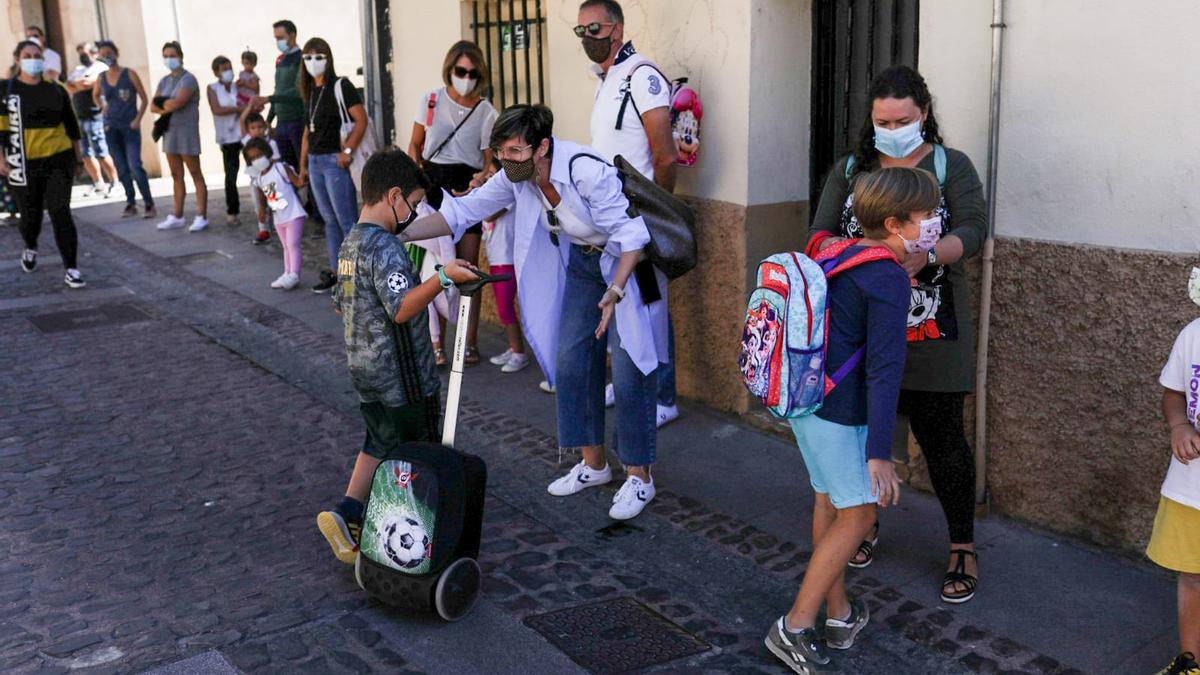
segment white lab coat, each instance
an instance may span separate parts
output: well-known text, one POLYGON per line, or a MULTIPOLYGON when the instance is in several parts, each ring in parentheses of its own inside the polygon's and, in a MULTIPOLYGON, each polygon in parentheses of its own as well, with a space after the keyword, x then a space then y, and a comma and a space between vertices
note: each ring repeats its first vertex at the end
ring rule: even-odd
MULTIPOLYGON (((559 325, 563 296, 570 243, 562 236, 558 248, 550 240, 547 220, 538 188, 531 180, 513 184, 501 170, 484 185, 462 197, 445 196, 440 210, 458 240, 469 227, 502 209, 515 211, 514 264, 517 277, 523 331, 549 382, 554 385, 559 325)), ((569 208, 574 215, 609 238, 599 263, 605 280, 611 284, 621 253, 643 249, 651 239, 642 217, 630 218, 627 213, 629 207, 616 168, 588 157, 577 158, 570 174, 569 159, 580 153, 602 156, 586 146, 554 138, 550 181, 563 199, 557 208, 569 208)), ((645 305, 633 274, 626 285, 626 298, 616 305, 614 317, 621 344, 642 373, 649 374, 668 360, 667 337, 667 279, 657 268, 655 272, 661 300, 645 305)))

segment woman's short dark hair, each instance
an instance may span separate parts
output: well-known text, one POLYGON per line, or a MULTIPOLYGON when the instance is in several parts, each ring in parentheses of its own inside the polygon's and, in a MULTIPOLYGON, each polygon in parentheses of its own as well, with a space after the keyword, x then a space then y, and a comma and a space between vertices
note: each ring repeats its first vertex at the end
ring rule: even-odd
POLYGON ((923 127, 923 137, 926 142, 941 144, 943 142, 933 108, 931 94, 923 77, 914 69, 905 65, 897 65, 880 72, 873 80, 869 88, 866 116, 855 151, 855 173, 869 170, 879 154, 875 146, 873 111, 873 101, 889 98, 901 99, 912 98, 915 104, 927 115, 923 127))
POLYGON ((268 142, 262 138, 250 138, 246 143, 243 149, 243 156, 248 158, 248 155, 251 150, 255 150, 262 156, 269 158, 272 156, 272 150, 268 142))
POLYGON ((939 205, 940 191, 936 178, 926 170, 912 167, 889 167, 876 170, 857 180, 854 189, 854 199, 853 212, 867 237, 873 239, 885 238, 884 222, 891 216, 906 222, 913 212, 931 211, 939 205))
POLYGON ((257 65, 257 54, 253 51, 248 49, 242 52, 240 56, 240 60, 244 62, 249 61, 253 65, 257 65))
POLYGON ((543 140, 551 137, 553 130, 553 114, 549 108, 540 104, 519 104, 510 106, 501 113, 494 124, 490 140, 490 147, 495 148, 512 138, 521 138, 536 149, 543 140))
MULTIPOLYGON (((326 67, 323 75, 324 81, 328 84, 335 84, 338 80, 331 48, 327 42, 320 37, 309 38, 303 46, 302 53, 315 52, 326 56, 326 67)), ((303 100, 307 102, 315 84, 313 76, 308 73, 307 69, 302 65, 299 71, 297 86, 303 100)))
POLYGON ((96 45, 97 51, 104 48, 108 48, 112 50, 115 54, 119 55, 119 50, 117 46, 113 41, 109 40, 100 40, 95 43, 96 45))
POLYGON ((361 179, 364 205, 373 205, 381 201, 392 188, 399 188, 406 197, 419 189, 429 190, 430 184, 427 178, 405 151, 395 147, 390 147, 376 152, 365 162, 361 179))
POLYGON ((451 83, 451 73, 457 61, 464 56, 470 59, 475 69, 479 71, 479 77, 473 92, 483 94, 490 86, 490 71, 487 65, 486 59, 481 49, 473 42, 466 40, 461 40, 453 45, 449 50, 444 60, 442 71, 444 84, 449 87, 451 83))
POLYGON ((168 49, 174 49, 178 53, 180 58, 182 59, 184 54, 181 46, 178 41, 169 41, 164 43, 160 51, 165 51, 168 49))
POLYGON ((230 59, 222 55, 219 55, 213 59, 211 66, 214 73, 219 74, 222 67, 226 65, 232 66, 230 59))

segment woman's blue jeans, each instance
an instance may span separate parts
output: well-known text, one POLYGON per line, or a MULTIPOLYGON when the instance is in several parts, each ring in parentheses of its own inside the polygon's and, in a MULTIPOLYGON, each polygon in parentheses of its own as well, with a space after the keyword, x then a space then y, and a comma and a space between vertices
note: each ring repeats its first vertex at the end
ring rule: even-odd
POLYGON ((343 240, 357 221, 358 213, 356 191, 349 171, 338 166, 336 153, 308 155, 308 175, 311 190, 325 224, 325 236, 330 264, 329 270, 336 270, 339 250, 343 240))
POLYGON ((129 128, 128 123, 120 123, 106 126, 104 131, 109 150, 125 193, 127 205, 136 205, 135 183, 140 192, 147 208, 154 206, 147 175, 144 169, 141 157, 141 130, 129 128))
POLYGON ((612 341, 612 376, 616 401, 617 450, 622 463, 627 466, 648 466, 656 461, 656 403, 658 384, 657 371, 644 375, 621 346, 615 314, 610 321, 607 335, 597 340, 594 333, 602 316, 598 305, 607 287, 600 268, 601 253, 571 244, 560 318, 556 373, 558 434, 560 447, 568 449, 604 445, 604 414, 605 362, 608 340, 612 341))

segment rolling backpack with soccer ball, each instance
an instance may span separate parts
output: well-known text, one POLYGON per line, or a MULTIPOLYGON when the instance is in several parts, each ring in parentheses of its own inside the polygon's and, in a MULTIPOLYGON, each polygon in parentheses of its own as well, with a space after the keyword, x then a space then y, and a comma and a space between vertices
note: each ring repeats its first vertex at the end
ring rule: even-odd
POLYGON ((461 299, 442 443, 407 443, 388 454, 376 469, 367 501, 355 567, 356 582, 368 593, 391 606, 422 611, 433 611, 449 622, 466 615, 474 605, 480 590, 481 573, 476 560, 479 553, 487 467, 481 458, 453 449, 461 389, 467 319, 476 295, 486 284, 509 278, 480 274, 480 280, 458 285, 461 299))
POLYGON ((787 252, 772 255, 761 262, 756 273, 756 287, 749 297, 738 362, 745 386, 775 417, 794 418, 812 414, 820 408, 826 395, 860 363, 865 354, 865 346, 856 351, 836 372, 829 374, 825 370, 829 314, 828 281, 844 271, 866 263, 883 260, 898 262, 891 251, 882 247, 870 247, 843 259, 842 254, 860 240, 848 239, 836 243, 817 253, 813 244, 809 248, 812 259, 803 253, 787 252))

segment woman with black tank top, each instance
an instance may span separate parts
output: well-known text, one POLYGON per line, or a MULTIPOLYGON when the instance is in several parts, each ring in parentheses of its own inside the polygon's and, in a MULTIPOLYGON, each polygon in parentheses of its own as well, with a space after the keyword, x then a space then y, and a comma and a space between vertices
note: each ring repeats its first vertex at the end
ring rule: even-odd
MULTIPOLYGON (((490 73, 482 51, 475 43, 463 40, 453 45, 447 54, 442 67, 443 87, 425 93, 419 102, 408 153, 423 169, 433 187, 427 191, 427 200, 435 209, 440 207, 443 189, 456 193, 466 192, 473 180, 482 185, 494 173, 489 138, 498 114, 490 102, 482 97, 490 87, 490 73)), ((482 237, 482 224, 477 222, 457 243, 456 252, 459 258, 477 265, 482 237)), ((465 362, 469 364, 479 363, 479 353, 477 348, 478 304, 475 304, 468 323, 465 362)))
POLYGON ((141 158, 141 122, 149 101, 142 83, 136 72, 119 64, 119 50, 112 41, 101 41, 97 43, 100 61, 108 65, 108 71, 99 78, 93 88, 93 97, 101 109, 105 135, 127 202, 123 215, 127 217, 137 216, 135 183, 144 201, 143 218, 154 219, 157 213, 141 158))

